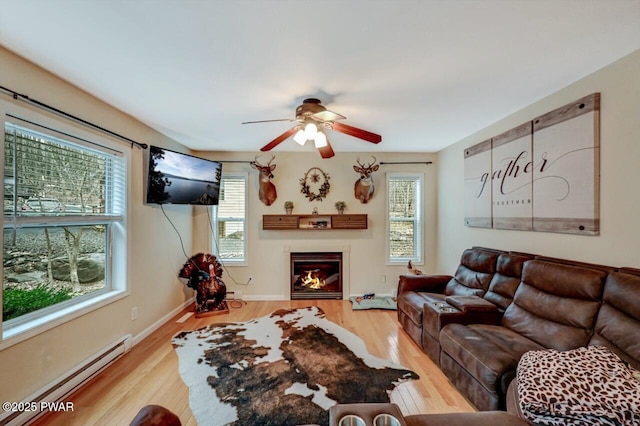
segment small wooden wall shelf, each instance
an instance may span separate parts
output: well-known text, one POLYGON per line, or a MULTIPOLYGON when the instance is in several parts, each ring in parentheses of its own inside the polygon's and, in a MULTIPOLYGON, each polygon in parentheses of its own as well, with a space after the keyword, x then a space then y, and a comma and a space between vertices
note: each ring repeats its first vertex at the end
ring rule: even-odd
POLYGON ((366 214, 331 214, 327 215, 321 214, 311 215, 263 215, 263 230, 306 230, 357 229, 367 229, 368 225, 368 219, 366 214))

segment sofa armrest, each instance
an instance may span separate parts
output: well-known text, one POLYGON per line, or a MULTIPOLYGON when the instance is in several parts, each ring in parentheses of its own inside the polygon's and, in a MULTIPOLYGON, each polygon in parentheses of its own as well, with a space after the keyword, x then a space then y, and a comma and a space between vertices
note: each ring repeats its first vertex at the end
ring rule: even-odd
POLYGON ((466 323, 471 324, 498 324, 500 316, 500 312, 497 306, 490 302, 478 296, 447 296, 444 301, 464 313, 466 323))
POLYGON ((453 413, 441 413, 419 414, 408 415, 404 418, 407 426, 494 426, 498 425, 503 426, 529 426, 530 423, 509 413, 502 411, 481 411, 468 413, 463 412, 453 413))
POLYGON ((462 311, 481 310, 497 310, 498 308, 492 303, 480 297, 476 296, 459 296, 453 295, 445 297, 445 302, 454 307, 462 311))
POLYGON ((398 295, 404 292, 411 291, 437 293, 443 293, 447 283, 453 278, 449 275, 399 275, 398 291, 398 295))
POLYGON ((466 317, 465 313, 443 302, 436 302, 432 303, 425 303, 423 306, 423 340, 425 332, 437 341, 441 329, 448 324, 454 323, 457 324, 465 324, 466 317))
POLYGON ((517 389, 518 385, 517 376, 510 382, 506 394, 506 411, 520 418, 525 419, 525 417, 520 408, 518 394, 517 389))

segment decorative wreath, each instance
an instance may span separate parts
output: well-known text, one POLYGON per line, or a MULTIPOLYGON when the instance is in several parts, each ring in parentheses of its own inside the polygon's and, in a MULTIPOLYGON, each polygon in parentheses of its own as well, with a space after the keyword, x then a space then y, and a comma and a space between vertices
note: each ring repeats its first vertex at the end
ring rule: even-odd
POLYGON ((312 167, 305 173, 304 177, 300 179, 301 187, 301 192, 311 201, 317 200, 322 201, 322 199, 326 197, 330 189, 330 184, 329 182, 330 176, 326 173, 317 167, 312 167))

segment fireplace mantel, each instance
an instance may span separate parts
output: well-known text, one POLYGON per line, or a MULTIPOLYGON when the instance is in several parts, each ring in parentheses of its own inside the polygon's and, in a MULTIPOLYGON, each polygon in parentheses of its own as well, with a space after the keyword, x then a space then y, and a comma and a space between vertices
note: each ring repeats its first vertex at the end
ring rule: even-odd
POLYGON ((263 215, 263 230, 356 230, 368 229, 368 218, 366 214, 312 214, 310 215, 263 215))

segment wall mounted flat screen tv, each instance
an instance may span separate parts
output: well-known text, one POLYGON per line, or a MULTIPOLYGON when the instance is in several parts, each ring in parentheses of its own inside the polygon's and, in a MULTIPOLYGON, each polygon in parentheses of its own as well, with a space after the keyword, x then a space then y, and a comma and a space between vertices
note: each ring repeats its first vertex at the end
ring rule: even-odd
POLYGON ((149 147, 149 165, 148 170, 146 203, 151 204, 178 204, 201 205, 217 205, 219 198, 222 163, 180 153, 154 146, 149 147))

